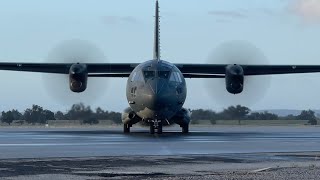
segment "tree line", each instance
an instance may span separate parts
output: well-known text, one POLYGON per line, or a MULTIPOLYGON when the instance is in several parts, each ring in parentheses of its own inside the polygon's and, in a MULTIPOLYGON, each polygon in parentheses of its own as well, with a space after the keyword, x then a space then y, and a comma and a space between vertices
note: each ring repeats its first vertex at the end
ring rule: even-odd
MULTIPOLYGON (((48 120, 79 120, 86 124, 95 124, 99 123, 99 120, 110 120, 116 124, 121 124, 121 113, 117 112, 110 111, 104 110, 99 107, 94 110, 89 106, 86 106, 82 103, 72 105, 68 111, 64 112, 60 111, 54 112, 50 110, 44 108, 38 105, 32 105, 32 107, 25 110, 26 111, 20 112, 15 109, 7 111, 2 111, 0 119, 3 123, 7 123, 10 125, 14 120, 18 120, 15 122, 21 124, 25 123, 32 124, 44 124, 48 122, 48 120)), ((191 110, 191 115, 192 123, 196 124, 199 123, 199 120, 210 120, 213 125, 216 120, 239 120, 239 124, 241 120, 309 120, 309 124, 316 125, 317 123, 317 118, 314 111, 310 110, 303 110, 299 115, 295 116, 294 115, 282 116, 265 111, 266 112, 256 112, 252 111, 247 107, 239 105, 235 106, 231 106, 227 108, 220 112, 216 112, 212 110, 207 110, 201 109, 191 110)))
POLYGON ((304 110, 298 115, 279 116, 276 114, 271 113, 266 111, 262 112, 257 112, 251 111, 251 109, 247 107, 239 105, 236 106, 230 106, 222 111, 220 112, 216 112, 212 110, 207 110, 201 109, 191 110, 191 115, 192 123, 196 124, 201 120, 210 120, 212 124, 215 124, 216 119, 217 120, 240 120, 238 121, 245 120, 308 120, 310 124, 315 125, 317 124, 317 118, 314 111, 310 110, 304 110))
POLYGON ((114 123, 117 124, 121 123, 121 113, 110 111, 112 112, 106 111, 99 107, 94 110, 92 110, 90 106, 86 106, 82 103, 72 105, 70 109, 66 112, 58 111, 55 113, 38 105, 32 105, 32 107, 25 110, 26 111, 20 112, 15 109, 7 111, 2 111, 1 116, 1 122, 11 124, 15 120, 19 120, 16 122, 22 124, 25 122, 29 124, 44 124, 48 122, 48 120, 79 120, 86 124, 98 124, 100 120, 110 120, 114 123))

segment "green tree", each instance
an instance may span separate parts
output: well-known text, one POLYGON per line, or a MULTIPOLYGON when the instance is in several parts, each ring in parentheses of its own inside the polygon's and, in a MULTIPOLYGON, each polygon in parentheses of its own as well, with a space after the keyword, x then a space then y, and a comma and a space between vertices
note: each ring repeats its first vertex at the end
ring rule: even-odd
POLYGON ((83 120, 92 116, 93 113, 90 107, 91 106, 87 106, 87 108, 83 103, 80 103, 72 105, 71 109, 68 111, 66 115, 69 120, 83 120))
POLYGON ((111 111, 111 113, 110 111, 107 115, 107 119, 114 121, 112 122, 116 124, 121 124, 122 122, 121 117, 121 113, 111 111))
POLYGON ((14 119, 14 115, 13 115, 12 111, 4 112, 3 110, 2 114, 1 119, 2 122, 7 123, 10 125, 12 124, 10 123, 12 123, 14 119))
POLYGON ((27 123, 35 124, 38 123, 42 124, 47 123, 48 120, 54 120, 54 113, 48 110, 43 109, 41 106, 37 105, 33 105, 31 109, 29 108, 25 110, 23 117, 27 123))
POLYGON ((12 112, 14 119, 15 120, 22 120, 23 118, 22 114, 18 111, 19 110, 14 109, 10 112, 12 112))
POLYGON ((24 113, 23 116, 24 120, 29 124, 35 124, 35 122, 32 117, 32 109, 28 108, 27 108, 24 113))
POLYGON ((63 113, 64 112, 58 111, 54 114, 54 118, 57 120, 66 120, 67 119, 63 113))
POLYGON ((33 119, 35 122, 36 123, 41 123, 45 122, 45 117, 43 113, 44 109, 41 106, 37 105, 33 105, 32 108, 32 114, 31 114, 33 119))
POLYGON ((101 120, 106 118, 106 113, 108 113, 106 110, 106 112, 99 107, 96 109, 96 110, 95 114, 96 118, 101 120))
POLYGON ((51 111, 46 109, 46 110, 43 111, 44 117, 45 115, 45 120, 55 120, 55 114, 51 111))
POLYGON ((250 120, 278 120, 279 118, 279 116, 275 114, 267 112, 267 111, 263 112, 254 112, 249 115, 248 115, 247 119, 250 120))
POLYGON ((67 112, 66 116, 68 120, 80 120, 85 124, 92 124, 97 123, 99 122, 96 116, 96 115, 97 114, 92 111, 90 106, 86 106, 82 103, 80 103, 72 105, 71 109, 67 112))
POLYGON ((224 109, 224 111, 220 113, 220 114, 223 119, 232 120, 236 119, 241 120, 245 119, 250 112, 251 110, 247 107, 239 105, 235 106, 231 106, 226 109, 224 109))
POLYGON ((312 125, 317 125, 317 121, 316 119, 315 112, 311 110, 304 110, 300 113, 301 114, 297 116, 297 119, 304 120, 309 120, 309 123, 312 125))
POLYGON ((5 123, 8 123, 10 126, 11 124, 13 121, 14 120, 21 120, 22 118, 22 114, 17 110, 13 109, 13 110, 5 112, 5 111, 2 112, 1 121, 5 123))

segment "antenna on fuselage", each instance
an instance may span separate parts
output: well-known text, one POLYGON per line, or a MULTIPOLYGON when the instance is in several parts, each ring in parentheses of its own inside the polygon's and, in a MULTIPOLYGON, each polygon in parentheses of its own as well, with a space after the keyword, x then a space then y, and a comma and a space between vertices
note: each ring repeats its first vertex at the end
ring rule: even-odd
POLYGON ((154 46, 153 59, 159 61, 160 59, 160 23, 159 8, 159 4, 158 0, 156 0, 155 17, 155 24, 154 41, 154 46))

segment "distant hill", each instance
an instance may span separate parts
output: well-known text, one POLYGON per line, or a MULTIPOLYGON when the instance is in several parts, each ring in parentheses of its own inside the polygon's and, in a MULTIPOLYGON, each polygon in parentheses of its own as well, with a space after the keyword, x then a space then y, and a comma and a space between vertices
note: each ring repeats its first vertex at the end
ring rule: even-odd
MULTIPOLYGON (((262 112, 267 111, 271 113, 276 114, 279 116, 286 116, 291 114, 295 116, 299 115, 300 114, 302 110, 298 110, 286 109, 271 109, 267 110, 258 110, 253 112, 262 112)), ((317 117, 318 116, 319 118, 320 114, 320 110, 312 110, 315 111, 317 117)))

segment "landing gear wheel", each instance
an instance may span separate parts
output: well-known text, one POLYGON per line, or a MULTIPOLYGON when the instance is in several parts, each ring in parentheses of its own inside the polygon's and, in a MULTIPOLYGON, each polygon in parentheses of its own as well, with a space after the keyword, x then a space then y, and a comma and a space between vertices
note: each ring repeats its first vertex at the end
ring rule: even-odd
POLYGON ((124 124, 123 127, 123 132, 126 133, 130 133, 130 125, 128 124, 124 124))
POLYGON ((159 123, 158 125, 157 132, 158 134, 162 134, 163 132, 163 127, 162 123, 159 123))
POLYGON ((153 123, 151 123, 150 126, 150 134, 154 134, 155 132, 155 128, 153 123))
POLYGON ((189 124, 184 124, 186 125, 182 125, 182 133, 186 134, 189 133, 189 124))

